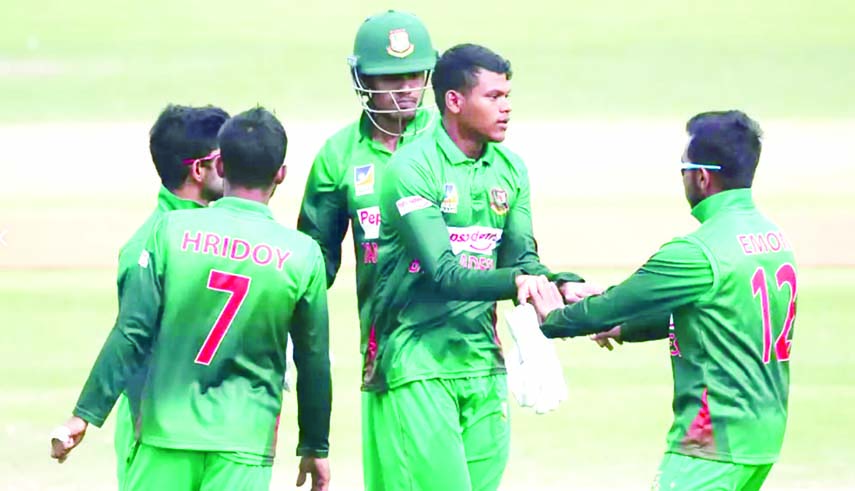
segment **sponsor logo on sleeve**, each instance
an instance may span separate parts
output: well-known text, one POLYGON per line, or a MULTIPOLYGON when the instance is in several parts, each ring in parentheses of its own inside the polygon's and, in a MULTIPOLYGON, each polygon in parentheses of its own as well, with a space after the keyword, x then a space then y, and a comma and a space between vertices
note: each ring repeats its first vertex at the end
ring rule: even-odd
POLYGON ((354 169, 354 181, 355 195, 360 196, 372 194, 374 193, 375 176, 374 165, 371 164, 360 166, 356 166, 354 169))
POLYGON ((509 204, 507 192, 503 189, 499 188, 491 188, 491 207, 496 214, 501 215, 506 214, 509 210, 509 204))
POLYGON ((143 250, 140 256, 138 261, 138 265, 142 268, 148 268, 148 267, 150 263, 150 256, 147 250, 143 250))
POLYGON ((397 200, 396 205, 399 213, 402 217, 412 212, 427 208, 433 204, 428 200, 420 196, 409 196, 397 200))
POLYGON ((491 227, 473 226, 468 227, 448 227, 450 241, 452 250, 455 255, 465 252, 490 255, 495 249, 501 241, 503 230, 491 227))
POLYGON ((446 183, 444 186, 444 197, 441 206, 441 212, 451 214, 458 212, 459 197, 455 183, 446 183))
POLYGON ((357 210, 357 218, 363 232, 364 239, 369 240, 379 239, 379 231, 381 220, 380 211, 378 206, 374 206, 357 210))

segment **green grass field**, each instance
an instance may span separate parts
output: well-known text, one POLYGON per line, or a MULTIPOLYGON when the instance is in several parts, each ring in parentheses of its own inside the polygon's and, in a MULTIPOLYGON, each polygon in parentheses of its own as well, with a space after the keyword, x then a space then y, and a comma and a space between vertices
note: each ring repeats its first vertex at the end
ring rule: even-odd
MULTIPOLYGON (((112 420, 101 430, 92 428, 84 443, 66 464, 59 466, 48 460, 47 431, 66 417, 113 318, 115 305, 112 270, 98 270, 15 272, 0 274, 0 318, 6 339, 0 348, 0 369, 4 375, 4 389, 0 395, 0 476, 0 489, 12 491, 47 490, 113 490, 112 420)), ((543 416, 517 410, 512 415, 512 456, 503 484, 503 490, 542 489, 645 489, 656 469, 670 420, 671 377, 666 342, 626 345, 611 354, 582 339, 558 345, 571 395, 558 412, 543 416)), ((801 271, 799 312, 793 348, 790 422, 781 461, 771 473, 766 489, 781 490, 811 489, 836 490, 851 489, 855 483, 852 437, 855 421, 851 409, 855 403, 855 361, 841 334, 855 314, 855 270, 808 269, 801 271)), ((358 393, 359 365, 351 276, 345 275, 331 293, 335 394, 331 441, 334 490, 360 490, 359 398, 358 393)), ((288 396, 273 489, 288 489, 295 475, 294 438, 294 398, 288 396)), ((582 270, 587 276, 605 281, 619 279, 626 271, 582 270)))
POLYGON ((427 2, 257 0, 251 3, 197 0, 132 2, 37 0, 0 3, 0 19, 6 20, 0 36, 0 121, 55 120, 150 120, 166 102, 217 103, 233 111, 261 103, 286 116, 320 120, 353 116, 354 104, 345 63, 357 26, 368 14, 391 7, 417 12, 427 23, 439 49, 467 41, 484 43, 510 58, 516 68, 514 98, 517 114, 529 118, 660 116, 687 116, 701 107, 740 107, 762 118, 846 118, 855 114, 855 34, 855 4, 848 0, 773 0, 700 2, 692 0, 592 0, 504 2, 438 0, 427 2))
MULTIPOLYGON (((31 0, 0 2, 0 319, 4 340, 0 345, 0 491, 115 490, 111 424, 92 430, 68 463, 60 467, 49 460, 47 433, 67 416, 115 315, 115 252, 150 211, 157 184, 146 148, 148 127, 165 103, 217 104, 234 113, 260 103, 277 112, 289 133, 289 178, 270 205, 282 223, 293 223, 309 163, 324 139, 358 112, 345 63, 357 25, 366 15, 392 6, 418 13, 428 24, 438 49, 467 41, 484 43, 511 59, 514 67, 514 117, 508 142, 530 165, 536 233, 548 265, 573 269, 602 284, 619 280, 664 241, 692 229, 675 168, 684 144, 683 123, 691 114, 710 109, 741 108, 759 120, 767 133, 755 191, 761 207, 788 232, 801 264, 799 311, 793 347, 790 423, 782 456, 765 490, 855 490, 855 361, 845 335, 855 315, 855 255, 851 254, 855 227, 855 144, 855 3, 849 0, 719 0, 591 0, 502 2, 437 0, 424 2, 258 0, 254 2, 152 0, 145 2, 31 0)), ((670 420, 671 372, 665 343, 625 346, 611 354, 584 340, 558 344, 571 395, 558 412, 543 417, 517 410, 512 415, 512 453, 502 490, 647 490, 660 458, 670 420)), ((335 394, 331 442, 334 491, 361 490, 359 363, 351 258, 331 293, 335 394)), ((273 489, 291 489, 296 469, 293 395, 287 398, 273 489)))

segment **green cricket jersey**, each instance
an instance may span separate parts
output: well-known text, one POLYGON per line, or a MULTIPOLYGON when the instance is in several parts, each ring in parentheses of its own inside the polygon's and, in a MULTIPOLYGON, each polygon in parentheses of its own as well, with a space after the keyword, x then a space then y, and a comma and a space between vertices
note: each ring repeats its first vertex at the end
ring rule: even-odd
POLYGON ((168 212, 161 218, 125 282, 117 322, 100 353, 73 413, 97 426, 102 424, 129 378, 144 362, 149 365, 141 406, 141 440, 144 444, 167 448, 236 453, 252 463, 268 463, 273 460, 286 359, 286 336, 290 331, 294 344, 294 361, 298 371, 299 455, 327 456, 331 389, 328 352, 328 320, 323 256, 316 242, 303 234, 275 223, 267 205, 227 196, 205 209, 168 212))
POLYGON ((787 417, 790 347, 796 310, 797 271, 791 246, 777 226, 757 211, 748 188, 722 192, 706 198, 691 211, 702 224, 695 232, 667 243, 627 280, 599 295, 550 314, 541 328, 548 337, 577 336, 602 331, 643 315, 645 321, 627 324, 621 329, 628 341, 669 337, 674 381, 674 422, 667 438, 670 452, 714 460, 756 465, 776 462, 782 445, 787 417), (669 326, 669 314, 673 314, 673 325, 669 326))
MULTIPOLYGON (((381 215, 379 207, 379 192, 385 170, 392 153, 382 144, 372 139, 372 123, 364 114, 358 121, 346 127, 327 140, 314 160, 306 185, 297 226, 299 230, 311 236, 320 244, 325 260, 328 287, 332 285, 341 264, 342 244, 349 222, 352 223, 353 244, 356 261, 356 279, 358 308, 361 313, 375 286, 377 275, 378 244, 381 215)), ((409 127, 423 127, 431 123, 435 115, 425 111, 419 111, 409 127)), ((399 148, 422 135, 400 138, 399 148)), ((361 347, 364 351, 367 340, 367 329, 363 328, 361 347)))
MULTIPOLYGON (((515 277, 520 274, 551 274, 540 262, 532 231, 529 186, 526 168, 520 158, 499 144, 487 143, 480 159, 469 159, 453 142, 442 125, 437 125, 431 134, 396 152, 387 168, 380 198, 380 209, 382 215, 378 285, 363 325, 373 325, 366 356, 364 383, 366 390, 382 390, 420 379, 470 377, 504 372, 504 362, 495 328, 497 300, 516 297, 515 277)), ((568 273, 554 279, 568 281, 582 281, 578 276, 568 273)))
MULTIPOLYGON (((164 213, 175 210, 204 208, 205 206, 194 201, 180 198, 161 185, 157 200, 157 206, 148 218, 122 247, 119 252, 118 263, 117 290, 120 301, 122 297, 125 283, 131 269, 136 266, 148 238, 151 234, 154 227, 164 213)), ((140 373, 131 377, 125 392, 128 398, 132 414, 139 414, 140 397, 145 375, 144 368, 140 373)))

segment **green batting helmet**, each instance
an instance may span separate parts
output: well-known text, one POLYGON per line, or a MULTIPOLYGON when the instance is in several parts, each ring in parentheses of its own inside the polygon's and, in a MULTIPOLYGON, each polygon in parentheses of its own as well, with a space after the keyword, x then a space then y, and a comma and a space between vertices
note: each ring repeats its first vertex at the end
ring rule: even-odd
POLYGON ((433 46, 427 29, 420 19, 413 14, 391 10, 367 18, 360 27, 355 38, 353 53, 348 59, 350 66, 360 75, 395 75, 433 70, 439 55, 433 46))

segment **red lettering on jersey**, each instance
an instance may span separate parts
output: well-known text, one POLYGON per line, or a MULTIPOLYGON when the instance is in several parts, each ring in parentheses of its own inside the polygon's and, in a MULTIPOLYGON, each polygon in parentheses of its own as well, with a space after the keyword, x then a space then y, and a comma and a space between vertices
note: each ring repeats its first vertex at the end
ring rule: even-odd
POLYGON ((421 271, 420 264, 418 260, 413 260, 410 265, 408 271, 408 272, 413 273, 417 273, 421 271))
POLYGON ((737 235, 737 239, 745 255, 752 255, 754 252, 749 241, 748 236, 744 235, 737 235))
POLYGON ((765 238, 767 243, 769 247, 772 252, 779 252, 782 248, 782 243, 780 239, 779 235, 773 232, 767 233, 765 238))
POLYGON ((208 250, 213 248, 213 255, 218 255, 218 245, 221 239, 219 235, 212 233, 207 233, 205 236, 205 241, 204 245, 202 249, 202 254, 209 254, 208 250))
POLYGON ((276 247, 277 261, 277 269, 281 271, 285 262, 288 260, 292 252, 288 250, 284 251, 276 247))
POLYGON ((768 252, 768 245, 765 241, 765 237, 761 234, 753 234, 749 236, 754 250, 755 255, 756 254, 764 253, 768 252))
POLYGON ((195 238, 191 238, 189 231, 185 231, 184 234, 181 249, 182 251, 186 251, 188 247, 188 244, 194 244, 193 252, 198 253, 201 243, 201 232, 196 232, 195 238))
POLYGON ((365 242, 361 244, 363 251, 363 264, 376 264, 378 260, 378 251, 379 247, 377 243, 369 242, 365 242))
POLYGON ((248 258, 250 254, 251 250, 250 244, 248 242, 241 239, 235 238, 232 242, 231 250, 229 255, 229 259, 236 261, 242 261, 248 258), (241 247, 244 249, 238 254, 238 248, 241 247))
POLYGON ((222 250, 221 257, 227 257, 228 253, 228 248, 230 237, 226 236, 225 236, 223 240, 223 245, 222 250))
POLYGON ((270 246, 265 244, 259 244, 254 247, 252 253, 253 262, 261 266, 265 266, 271 262, 273 258, 273 254, 272 250, 270 246), (261 254, 261 251, 266 251, 263 259, 260 258, 261 254))

